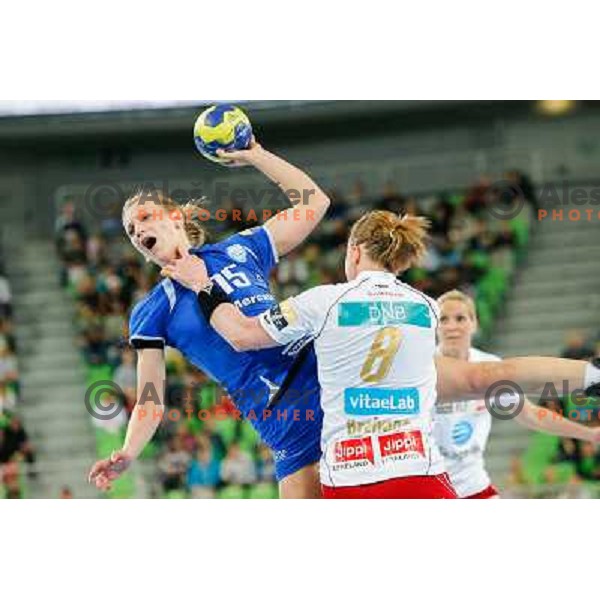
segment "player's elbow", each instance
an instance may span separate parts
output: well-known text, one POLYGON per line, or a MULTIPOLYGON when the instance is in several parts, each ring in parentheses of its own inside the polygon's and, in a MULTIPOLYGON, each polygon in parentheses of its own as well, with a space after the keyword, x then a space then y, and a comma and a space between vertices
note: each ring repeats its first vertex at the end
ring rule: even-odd
POLYGON ((468 363, 465 380, 471 394, 478 394, 485 395, 489 393, 491 389, 497 386, 500 382, 507 381, 511 382, 513 378, 513 372, 510 367, 505 361, 491 362, 468 363))
POLYGON ((228 336, 228 342, 236 352, 244 352, 255 349, 257 347, 252 338, 243 330, 241 330, 232 335, 228 336))
POLYGON ((326 213, 329 209, 331 205, 331 201, 330 197, 326 194, 320 190, 317 197, 316 205, 318 209, 318 213, 321 219, 325 216, 326 213))

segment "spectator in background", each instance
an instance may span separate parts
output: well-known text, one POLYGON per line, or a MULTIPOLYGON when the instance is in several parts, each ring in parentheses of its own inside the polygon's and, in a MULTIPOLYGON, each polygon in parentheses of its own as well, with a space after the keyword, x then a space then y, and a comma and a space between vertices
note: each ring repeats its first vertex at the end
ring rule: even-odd
POLYGON ((69 232, 73 232, 77 237, 83 241, 85 241, 87 237, 86 231, 82 223, 76 216, 75 204, 71 201, 67 201, 62 206, 55 222, 55 235, 59 251, 62 257, 63 244, 65 239, 69 232))
POLYGON ((185 489, 186 479, 190 456, 182 447, 181 441, 177 436, 168 441, 166 450, 158 462, 159 474, 164 492, 168 492, 185 489))
POLYGON ((0 484, 4 485, 6 492, 6 498, 13 499, 18 499, 22 498, 20 467, 22 461, 26 461, 30 467, 26 473, 31 477, 35 477, 34 464, 35 456, 31 445, 19 418, 14 415, 4 415, 0 427, 0 484))
POLYGON ((516 193, 522 195, 525 199, 529 203, 536 214, 539 207, 539 204, 535 188, 530 178, 523 172, 513 169, 514 170, 507 171, 504 176, 506 181, 511 185, 513 185, 516 189, 516 193))
POLYGON ((16 395, 6 381, 0 378, 0 416, 7 412, 14 410, 16 407, 16 395))
POLYGON ((59 499, 74 499, 74 496, 72 491, 68 486, 64 486, 61 490, 59 495, 59 499))
POLYGON ((600 480, 600 467, 596 450, 593 444, 586 442, 582 442, 579 447, 580 452, 578 460, 576 464, 577 468, 577 474, 586 480, 591 480, 595 481, 600 480))
POLYGON ((579 448, 578 441, 573 439, 567 438, 560 438, 559 443, 558 453, 556 458, 557 462, 570 462, 577 463, 579 460, 579 448))
POLYGON ((6 344, 11 351, 14 352, 16 347, 15 339, 13 333, 13 324, 10 318, 4 317, 0 317, 0 344, 6 344))
POLYGON ((211 447, 210 441, 205 440, 198 449, 194 458, 190 463, 187 474, 187 484, 193 498, 215 498, 216 488, 220 482, 220 472, 221 466, 211 447))
POLYGON ((256 469, 257 467, 257 478, 258 482, 265 483, 275 481, 275 466, 272 453, 268 447, 263 444, 259 444, 257 462, 256 469))
POLYGON ((103 238, 99 235, 95 234, 88 239, 86 246, 86 255, 87 261, 90 266, 95 267, 102 263, 105 257, 105 246, 103 238))
POLYGON ((130 348, 126 348, 122 350, 120 364, 116 369, 112 380, 121 388, 125 394, 129 390, 133 389, 134 394, 137 382, 135 359, 134 351, 130 348))
POLYGON ((2 272, 0 272, 0 319, 2 319, 10 317, 12 313, 12 294, 10 285, 8 280, 2 272))
POLYGON ((584 335, 581 331, 573 331, 566 337, 566 346, 561 355, 564 358, 575 360, 588 360, 594 357, 594 348, 588 344, 584 335))
POLYGON ((231 485, 248 485, 256 482, 256 470, 254 462, 248 454, 242 451, 236 442, 229 447, 225 458, 222 463, 221 470, 221 478, 224 483, 231 485))
POLYGON ((0 339, 0 381, 10 384, 16 384, 18 381, 19 375, 16 356, 15 355, 10 348, 8 343, 6 340, 0 339))
POLYGON ((210 443, 212 451, 217 459, 218 460, 222 460, 226 454, 226 445, 221 435, 216 431, 216 419, 209 419, 204 422, 204 434, 210 443))
POLYGON ((9 446, 6 441, 6 432, 4 428, 0 426, 0 467, 7 463, 11 460, 13 455, 12 451, 10 451, 9 446))
POLYGON ((486 176, 481 176, 475 185, 468 190, 464 202, 464 206, 467 211, 475 215, 479 215, 484 212, 490 200, 489 196, 492 185, 491 179, 486 176))
POLYGON ((19 465, 17 461, 10 461, 12 462, 0 463, 0 482, 4 485, 6 492, 5 499, 22 499, 22 492, 20 484, 19 465))
POLYGON ((109 345, 106 340, 103 328, 100 326, 94 326, 84 333, 83 340, 85 358, 90 365, 98 365, 107 364, 109 361, 109 345))

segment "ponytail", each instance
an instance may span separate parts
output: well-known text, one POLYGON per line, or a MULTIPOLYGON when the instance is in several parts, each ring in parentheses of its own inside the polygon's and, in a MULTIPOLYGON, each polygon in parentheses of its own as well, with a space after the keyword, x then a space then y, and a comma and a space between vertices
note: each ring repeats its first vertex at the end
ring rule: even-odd
POLYGON ((400 216, 392 212, 378 210, 366 214, 353 226, 350 236, 351 243, 365 246, 368 255, 372 260, 395 273, 403 271, 420 262, 426 253, 427 247, 427 234, 430 224, 427 218, 405 214, 400 216))

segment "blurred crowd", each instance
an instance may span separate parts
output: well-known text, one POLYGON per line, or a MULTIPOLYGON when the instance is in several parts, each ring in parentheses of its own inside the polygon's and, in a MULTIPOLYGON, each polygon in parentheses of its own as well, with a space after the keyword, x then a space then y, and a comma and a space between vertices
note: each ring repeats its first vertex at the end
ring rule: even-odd
POLYGON ((11 286, 5 273, 0 255, 0 498, 17 499, 24 497, 25 475, 35 476, 34 464, 35 456, 26 431, 18 414, 19 404, 19 374, 16 353, 16 345, 13 333, 12 302, 11 286), (24 468, 24 463, 28 464, 29 468, 24 468))
MULTIPOLYGON (((523 455, 513 455, 503 495, 509 497, 567 498, 600 498, 600 450, 591 443, 577 439, 561 438, 536 432, 530 440, 529 447, 523 455)), ((540 408, 563 415, 591 427, 600 427, 600 407, 595 399, 583 399, 567 394, 562 389, 547 387, 539 401, 540 408)), ((573 360, 589 360, 600 355, 600 331, 587 337, 582 331, 575 330, 567 333, 561 356, 573 360)))
MULTIPOLYGON (((431 222, 431 245, 424 263, 406 274, 406 279, 414 286, 435 297, 455 287, 470 292, 489 267, 513 261, 518 235, 510 221, 494 218, 490 207, 500 206, 507 211, 525 195, 532 203, 533 191, 523 175, 513 172, 505 176, 519 183, 507 192, 494 189, 490 179, 482 178, 464 193, 450 193, 418 198, 402 196, 391 183, 386 185, 380 194, 367 194, 363 181, 357 180, 347 192, 331 189, 332 204, 328 217, 302 247, 282 259, 272 281, 276 297, 287 297, 315 285, 342 281, 345 247, 350 227, 367 209, 376 208, 427 216, 431 222)), ((76 322, 80 349, 91 373, 108 374, 120 386, 125 409, 117 420, 95 423, 100 429, 122 433, 135 402, 135 355, 124 342, 128 337, 128 316, 133 305, 146 294, 159 279, 158 269, 144 261, 129 244, 113 218, 92 231, 87 228, 72 202, 65 202, 56 221, 56 242, 62 265, 61 280, 76 302, 76 322)), ((252 495, 257 487, 274 481, 273 463, 268 450, 261 445, 248 424, 230 418, 182 419, 178 422, 165 421, 149 454, 153 457, 160 494, 208 497, 231 494, 252 495)), ((167 349, 168 386, 167 407, 176 407, 185 402, 209 411, 212 416, 227 409, 227 400, 219 389, 194 368, 190 367, 176 351, 167 349), (187 396, 178 394, 181 389, 188 390, 187 396), (217 400, 207 404, 207 395, 217 400)), ((215 223, 219 237, 257 224, 244 222, 215 223)), ((253 207, 239 206, 243 214, 253 207)))
POLYGON ((497 214, 508 214, 523 201, 524 205, 518 215, 530 225, 536 195, 526 175, 512 171, 504 174, 504 180, 515 184, 497 188, 491 178, 483 177, 465 192, 455 193, 451 192, 419 197, 401 195, 393 184, 387 183, 380 194, 369 195, 363 182, 358 179, 347 193, 331 190, 332 205, 327 217, 302 248, 281 260, 277 273, 278 296, 287 297, 313 285, 344 281, 343 265, 346 243, 351 225, 369 209, 382 209, 428 217, 431 224, 429 251, 422 264, 406 273, 402 279, 435 298, 451 289, 461 289, 473 295, 475 285, 492 265, 512 272, 515 253, 521 241, 514 220, 497 218, 497 214))
MULTIPOLYGON (((558 442, 553 462, 557 464, 567 464, 572 468, 574 477, 584 482, 600 482, 600 449, 590 443, 575 439, 561 438, 558 442)), ((573 395, 564 397, 548 398, 543 402, 546 407, 569 417, 578 419, 587 425, 594 427, 600 426, 600 407, 596 401, 589 399, 583 402, 575 399, 573 395)), ((600 330, 595 335, 587 336, 581 331, 572 331, 565 337, 565 346, 561 354, 563 358, 588 361, 600 355, 600 330)), ((557 395, 561 394, 561 390, 557 390, 557 395)))

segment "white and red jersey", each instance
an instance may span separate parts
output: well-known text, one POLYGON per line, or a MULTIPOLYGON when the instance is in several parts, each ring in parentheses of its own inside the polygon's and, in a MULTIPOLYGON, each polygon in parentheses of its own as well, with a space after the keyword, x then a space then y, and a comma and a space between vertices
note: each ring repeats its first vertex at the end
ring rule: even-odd
POLYGON ((439 475, 445 471, 444 463, 433 436, 433 411, 436 400, 437 375, 435 366, 436 340, 439 312, 435 301, 400 281, 392 273, 368 271, 349 283, 316 287, 290 299, 261 316, 262 325, 270 336, 280 344, 287 344, 305 337, 314 339, 324 419, 322 433, 321 482, 330 487, 356 486, 409 476, 439 475))
MULTIPOLYGON (((464 498, 477 494, 488 487, 491 483, 484 462, 484 453, 491 429, 492 417, 485 405, 485 401, 481 399, 462 402, 437 403, 435 409, 435 438, 444 458, 448 474, 459 497, 464 498)), ((473 362, 500 361, 500 357, 470 347, 468 361, 473 362)))

